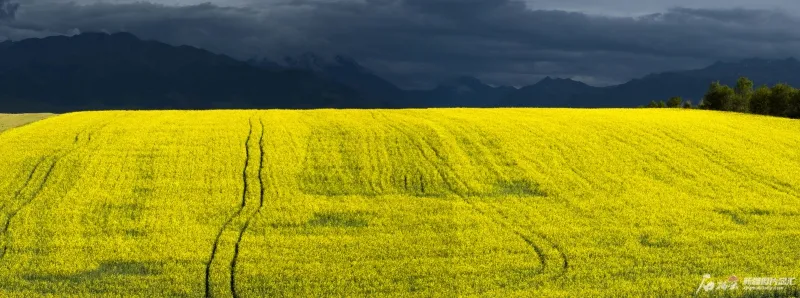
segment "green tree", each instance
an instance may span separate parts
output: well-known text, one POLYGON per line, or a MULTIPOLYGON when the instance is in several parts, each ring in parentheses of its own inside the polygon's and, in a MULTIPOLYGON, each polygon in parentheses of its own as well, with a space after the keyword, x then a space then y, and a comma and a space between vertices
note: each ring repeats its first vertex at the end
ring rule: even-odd
POLYGON ((787 116, 788 111, 789 107, 790 101, 794 95, 797 91, 786 83, 780 83, 773 86, 771 90, 771 94, 768 101, 769 109, 769 115, 778 116, 787 116))
POLYGON ((740 94, 749 96, 754 93, 753 92, 753 81, 752 81, 746 77, 739 77, 739 78, 736 82, 736 94, 740 94))
POLYGON ((691 100, 686 100, 685 102, 684 100, 682 107, 685 109, 691 109, 693 108, 691 100))
POLYGON ((666 106, 665 102, 662 100, 658 102, 657 107, 660 108, 665 108, 666 106))
POLYGON ((753 92, 753 82, 745 77, 740 77, 737 81, 735 89, 735 95, 732 99, 731 104, 731 111, 740 112, 749 112, 749 105, 753 92))
POLYGON ((750 113, 757 114, 765 115, 769 113, 769 99, 772 93, 771 89, 765 85, 760 85, 754 92, 751 98, 749 108, 750 113))
POLYGON ((791 98, 789 106, 789 111, 787 115, 788 116, 792 118, 800 118, 800 92, 795 92, 794 96, 791 98))
POLYGON ((750 98, 743 95, 737 94, 736 94, 731 98, 730 109, 731 111, 740 112, 748 112, 749 110, 750 98))
POLYGON ((741 112, 749 112, 749 106, 753 92, 753 82, 745 77, 740 77, 737 81, 735 89, 735 96, 733 99, 731 107, 732 111, 741 112))
POLYGON ((654 108, 658 107, 658 105, 656 101, 655 100, 651 100, 651 102, 645 107, 650 108, 654 108))
POLYGON ((666 106, 670 108, 677 108, 681 106, 682 101, 683 101, 681 97, 672 97, 667 101, 666 106))
POLYGON ((732 110, 732 103, 735 93, 733 89, 726 85, 722 85, 717 81, 712 82, 703 98, 703 102, 702 107, 706 109, 728 111, 732 110))

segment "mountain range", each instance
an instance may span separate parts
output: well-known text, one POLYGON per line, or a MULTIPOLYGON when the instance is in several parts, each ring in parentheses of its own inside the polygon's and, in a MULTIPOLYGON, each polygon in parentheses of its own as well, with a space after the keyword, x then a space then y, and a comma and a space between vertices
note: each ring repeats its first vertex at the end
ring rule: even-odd
POLYGON ((190 46, 174 46, 152 40, 142 40, 129 33, 85 33, 73 36, 59 36, 0 43, 0 112, 64 112, 82 110, 123 109, 308 108, 413 108, 436 107, 633 107, 679 95, 697 103, 713 80, 732 85, 739 76, 747 76, 759 85, 783 82, 800 86, 800 61, 793 58, 774 60, 756 58, 733 62, 717 62, 703 69, 656 73, 615 86, 595 87, 570 79, 548 77, 532 85, 519 88, 507 86, 490 86, 471 76, 453 78, 427 90, 405 90, 382 78, 353 59, 342 55, 327 57, 306 53, 276 61, 254 59, 243 61, 190 46))
POLYGON ((290 69, 264 70, 226 56, 187 46, 173 46, 154 41, 143 41, 128 33, 105 34, 101 33, 86 33, 70 37, 60 36, 0 43, 0 112, 26 112, 39 111, 62 112, 81 110, 122 109, 200 109, 223 108, 302 108, 325 107, 372 107, 351 88, 320 77, 309 72, 290 69))

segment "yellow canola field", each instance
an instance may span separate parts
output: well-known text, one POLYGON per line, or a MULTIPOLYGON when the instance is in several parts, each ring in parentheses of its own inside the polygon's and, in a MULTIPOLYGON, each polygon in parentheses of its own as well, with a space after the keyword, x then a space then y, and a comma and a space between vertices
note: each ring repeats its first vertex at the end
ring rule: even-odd
POLYGON ((693 296, 703 276, 800 277, 800 121, 731 113, 669 109, 432 109, 420 110, 208 111, 122 111, 69 113, 0 133, 0 297, 60 296, 287 297, 342 296, 428 297, 432 296, 543 297, 693 296))

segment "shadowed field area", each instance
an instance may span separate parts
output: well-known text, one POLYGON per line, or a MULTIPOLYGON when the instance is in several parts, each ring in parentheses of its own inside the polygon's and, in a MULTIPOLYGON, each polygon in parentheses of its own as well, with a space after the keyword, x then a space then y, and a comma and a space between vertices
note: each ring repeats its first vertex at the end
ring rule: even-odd
POLYGON ((54 114, 39 113, 41 114, 0 114, 0 133, 6 130, 17 127, 36 121, 50 117, 54 116, 54 114))
POLYGON ((692 296, 705 273, 715 276, 800 276, 800 131, 797 120, 695 110, 639 109, 430 109, 426 110, 205 111, 90 112, 64 114, 0 134, 0 222, 0 296, 60 295, 71 296, 103 295, 246 297, 277 296, 484 296, 585 297, 608 296, 692 296))

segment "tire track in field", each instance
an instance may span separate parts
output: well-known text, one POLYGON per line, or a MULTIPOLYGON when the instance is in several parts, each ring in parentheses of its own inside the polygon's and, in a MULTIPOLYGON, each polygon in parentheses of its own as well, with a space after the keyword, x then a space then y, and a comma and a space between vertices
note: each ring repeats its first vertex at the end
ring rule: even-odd
MULTIPOLYGON (((506 214, 497 209, 497 207, 491 204, 488 205, 502 218, 502 221, 493 216, 487 214, 475 204, 469 201, 467 197, 461 196, 464 201, 471 204, 474 209, 497 222, 498 224, 515 233, 524 240, 531 246, 541 255, 543 252, 541 247, 535 244, 536 242, 529 237, 514 229, 512 225, 506 223, 503 221, 512 221, 506 214)), ((527 230, 527 232, 533 234, 534 237, 546 243, 557 252, 560 258, 560 268, 558 276, 564 275, 569 270, 569 260, 564 250, 556 243, 543 234, 534 230, 527 230)), ((466 131, 472 129, 477 135, 480 140, 472 144, 477 147, 483 147, 483 151, 493 154, 502 154, 498 148, 491 148, 484 144, 491 143, 489 138, 483 130, 479 127, 469 128, 463 123, 456 126, 461 129, 466 131)), ((503 176, 504 174, 496 168, 492 168, 496 176, 503 176)), ((548 258, 539 258, 544 260, 542 272, 550 261, 548 258)), ((530 217, 525 216, 530 222, 530 217)))
MULTIPOLYGON (((512 221, 507 215, 501 212, 493 205, 489 205, 495 213, 499 214, 502 219, 496 217, 489 214, 474 203, 466 195, 454 191, 464 202, 470 205, 473 209, 499 226, 515 234, 530 246, 531 246, 536 253, 542 266, 538 272, 543 273, 552 262, 548 256, 544 251, 543 246, 537 243, 543 242, 557 252, 560 258, 560 265, 558 276, 564 275, 569 270, 569 261, 565 251, 543 234, 534 230, 526 230, 526 232, 531 234, 535 237, 528 236, 514 228, 512 224, 506 223, 512 221), (536 242, 531 238, 538 238, 536 242)), ((458 175, 453 175, 455 179, 461 180, 461 184, 467 185, 458 175)), ((426 140, 427 146, 434 147, 431 143, 426 140)), ((483 146, 480 142, 476 142, 475 146, 483 146)), ((451 171, 455 171, 450 164, 449 166, 451 171)), ((500 175, 500 171, 494 173, 500 175)))
MULTIPOLYGON (((532 230, 527 231, 543 241, 544 242, 548 243, 550 247, 558 253, 560 259, 558 263, 560 267, 557 277, 564 276, 569 269, 569 259, 564 250, 556 243, 550 239, 543 233, 532 230)), ((509 221, 513 221, 506 214, 502 212, 494 206, 491 206, 494 211, 500 215, 503 219, 509 221)), ((530 221, 530 219, 526 213, 525 217, 530 221)))
MULTIPOLYGON (((451 191, 456 192, 455 187, 449 179, 447 179, 447 174, 443 168, 437 165, 442 164, 442 159, 436 150, 435 154, 439 162, 433 160, 425 151, 422 144, 420 144, 413 135, 394 124, 394 122, 390 119, 384 115, 383 115, 386 119, 385 123, 391 128, 396 131, 403 135, 409 142, 412 145, 416 148, 419 153, 425 160, 429 164, 435 169, 438 176, 443 182, 451 191)), ((461 182, 460 178, 454 180, 461 182)), ((426 142, 429 148, 431 147, 429 143, 426 142)), ((455 175, 455 172, 452 173, 455 175)))
MULTIPOLYGON (((543 246, 539 244, 530 237, 520 232, 511 225, 504 221, 511 221, 507 216, 498 210, 492 205, 490 205, 495 212, 501 215, 503 221, 494 216, 489 215, 485 211, 469 200, 467 196, 454 190, 453 188, 454 193, 460 197, 464 202, 468 204, 476 211, 492 221, 499 226, 515 234, 530 246, 536 252, 542 267, 538 273, 543 273, 551 262, 548 256, 544 252, 543 246)), ((564 251, 554 242, 550 240, 541 233, 533 230, 526 231, 532 234, 541 241, 537 242, 544 242, 558 253, 561 259, 561 263, 558 276, 564 275, 569 267, 569 261, 564 251)), ((455 169, 450 164, 446 164, 454 174, 453 176, 457 181, 466 186, 466 182, 455 173, 455 169)), ((434 146, 428 139, 424 138, 423 139, 427 146, 433 148, 434 146)), ((441 159, 438 154, 438 151, 434 150, 437 154, 437 158, 441 159)))
POLYGON ((800 192, 791 187, 788 183, 779 180, 775 177, 766 175, 752 171, 745 171, 732 165, 729 158, 725 158, 719 159, 714 157, 725 157, 724 153, 708 145, 695 141, 688 141, 683 139, 668 131, 664 130, 659 132, 670 139, 683 145, 690 148, 697 148, 701 150, 705 158, 709 161, 735 174, 745 177, 755 177, 758 179, 754 179, 756 184, 760 184, 773 189, 776 191, 792 196, 799 196, 800 192))
MULTIPOLYGON (((448 163, 444 161, 438 150, 432 148, 434 147, 427 138, 422 137, 422 142, 420 142, 406 131, 399 127, 393 124, 392 120, 387 118, 387 122, 390 127, 404 135, 416 148, 425 159, 437 169, 441 178, 453 194, 457 195, 461 200, 467 204, 474 210, 504 230, 511 232, 526 243, 536 254, 541 266, 535 273, 543 274, 551 262, 542 246, 535 241, 530 237, 518 231, 503 221, 489 214, 472 202, 463 194, 454 187, 452 182, 447 179, 447 176, 440 165, 446 166, 453 174, 453 179, 457 182, 465 187, 469 191, 467 185, 456 173, 454 168, 448 163), (423 145, 431 148, 439 162, 433 161, 423 149, 423 145)), ((556 244, 536 231, 528 231, 557 251, 562 260, 558 270, 559 272, 558 276, 564 275, 569 267, 569 262, 565 252, 556 244)), ((504 216, 502 217, 507 220, 508 218, 504 216)))
MULTIPOLYGON (((539 257, 542 268, 539 272, 543 272, 551 260, 547 257, 543 257, 543 250, 541 246, 536 244, 537 242, 530 238, 538 238, 539 242, 544 242, 559 254, 560 262, 560 268, 557 277, 563 276, 569 269, 569 259, 563 249, 556 243, 540 232, 533 230, 525 230, 535 237, 530 237, 525 235, 506 222, 514 222, 507 215, 499 210, 496 206, 489 204, 490 208, 502 218, 502 220, 488 214, 462 194, 458 194, 465 202, 471 205, 471 207, 500 226, 514 233, 523 240, 536 251, 539 257)), ((491 148, 485 144, 491 143, 490 139, 480 127, 468 127, 466 122, 460 121, 460 124, 456 124, 456 128, 466 131, 474 131, 480 139, 472 144, 485 154, 503 155, 498 148, 491 148)), ((506 176, 498 168, 492 167, 491 170, 499 177, 506 176)), ((451 118, 449 120, 455 123, 455 119, 451 118)), ((530 221, 530 219, 526 214, 526 218, 530 221)), ((433 146, 429 142, 428 146, 433 146)), ((456 175, 456 179, 461 179, 456 175)))
MULTIPOLYGON (((29 174, 26 179, 22 187, 17 190, 12 197, 11 202, 15 201, 20 198, 21 193, 25 190, 32 181, 34 175, 38 169, 46 160, 48 156, 43 156, 45 157, 41 157, 29 174)), ((86 128, 75 135, 72 145, 78 144, 80 134, 85 133, 86 128)), ((4 209, 7 204, 5 201, 2 206, 0 204, 0 212, 4 209)))
POLYGON ((471 208, 503 229, 511 232, 521 239, 536 252, 541 268, 535 271, 540 274, 544 274, 548 267, 558 266, 557 271, 556 278, 563 276, 569 269, 569 260, 566 254, 562 248, 543 234, 534 230, 525 230, 536 237, 531 237, 515 229, 512 225, 507 223, 507 221, 512 221, 508 216, 501 212, 493 205, 489 205, 495 213, 499 214, 502 220, 489 214, 472 201, 467 197, 457 192, 454 192, 460 199, 471 207, 471 208), (544 246, 541 245, 541 241, 545 243, 558 254, 560 260, 551 260, 550 253, 545 253, 544 246), (559 265, 550 265, 557 263, 559 265), (532 238, 537 238, 536 241, 532 238))
MULTIPOLYGON (((24 191, 32 181, 34 175, 38 169, 44 162, 46 158, 42 156, 39 160, 35 165, 33 169, 31 170, 24 183, 14 194, 11 198, 10 202, 16 201, 20 196, 22 192, 23 191, 24 191)), ((7 204, 7 202, 3 202, 3 203, 0 207, 0 213, 4 209, 7 204)))
MULTIPOLYGON (((2 236, 2 245, 0 248, 0 262, 5 257, 8 247, 7 232, 14 217, 25 207, 33 201, 33 200, 43 188, 55 163, 52 163, 43 180, 36 191, 16 209, 12 209, 5 218, 0 229, 0 236, 2 236)), ((20 199, 22 193, 29 185, 33 179, 34 175, 37 171, 45 162, 47 158, 42 158, 39 163, 38 162, 30 174, 28 179, 25 183, 24 186, 17 191, 12 201, 16 201, 20 199)))
MULTIPOLYGON (((79 144, 80 136, 87 133, 88 128, 77 133, 69 149, 62 149, 60 154, 54 154, 50 157, 52 160, 40 183, 27 199, 24 199, 21 205, 17 208, 8 213, 8 215, 0 228, 0 236, 2 236, 2 247, 0 247, 0 261, 3 260, 7 253, 9 243, 8 239, 8 231, 12 221, 16 216, 20 212, 34 201, 44 189, 45 185, 49 182, 52 172, 58 164, 65 157, 76 151, 83 146, 88 144, 94 132, 88 132, 89 137, 84 144, 79 144)), ((19 189, 15 196, 14 201, 21 198, 22 192, 29 186, 32 179, 38 169, 47 161, 48 157, 43 157, 31 173, 23 188, 19 189)), ((109 124, 110 122, 95 129, 100 130, 109 124)))
POLYGON ((242 172, 243 188, 241 196, 241 202, 239 207, 236 212, 229 217, 220 229, 216 235, 209 260, 206 264, 205 275, 205 297, 212 297, 211 280, 211 268, 216 258, 220 243, 223 234, 237 217, 238 218, 244 210, 247 204, 248 179, 247 170, 250 166, 249 162, 251 158, 250 147, 253 131, 252 118, 249 121, 249 130, 248 135, 245 141, 245 157, 246 155, 244 166, 242 172))
MULTIPOLYGON (((488 214, 483 210, 471 201, 453 186, 453 182, 449 181, 444 173, 444 169, 436 165, 443 163, 440 155, 438 151, 434 150, 436 157, 439 162, 435 162, 423 151, 422 146, 433 148, 433 145, 426 139, 422 137, 423 144, 421 144, 409 134, 401 129, 395 127, 395 129, 402 132, 412 143, 419 151, 421 155, 425 158, 427 162, 433 164, 452 193, 457 196, 472 209, 498 226, 502 229, 511 232, 523 241, 534 250, 541 266, 535 273, 543 273, 548 263, 546 256, 542 248, 531 239, 511 227, 507 224, 488 214)), ((452 172, 455 180, 466 187, 466 184, 455 173, 454 169, 449 164, 444 163, 452 172)))
POLYGON ((236 286, 235 271, 238 259, 240 249, 240 245, 244 234, 248 228, 253 219, 256 218, 263 208, 265 191, 262 180, 264 168, 263 161, 265 154, 263 143, 264 131, 264 125, 261 119, 258 120, 261 126, 261 132, 258 143, 260 156, 259 161, 258 179, 259 187, 259 203, 257 211, 249 215, 244 225, 240 231, 234 247, 234 253, 233 258, 230 264, 230 289, 233 297, 239 297, 236 291, 236 286))

